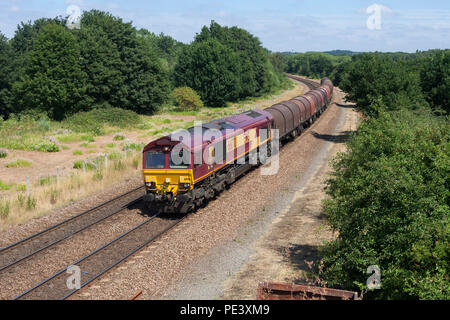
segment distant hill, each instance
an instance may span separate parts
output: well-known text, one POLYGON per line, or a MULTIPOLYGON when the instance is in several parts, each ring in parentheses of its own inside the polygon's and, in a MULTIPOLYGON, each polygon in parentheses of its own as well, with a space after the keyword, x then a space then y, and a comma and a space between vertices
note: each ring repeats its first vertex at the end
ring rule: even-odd
POLYGON ((327 51, 323 52, 331 55, 340 56, 346 56, 344 55, 352 56, 356 54, 360 54, 360 52, 355 52, 348 50, 334 50, 330 51, 327 51))
MULTIPOLYGON (((324 53, 329 54, 335 56, 351 56, 362 53, 360 52, 355 52, 348 50, 334 50, 330 51, 321 52, 324 53)), ((281 54, 286 55, 290 55, 297 54, 301 53, 301 52, 281 52, 281 54)), ((310 52, 305 52, 307 53, 313 53, 317 51, 308 51, 310 52)))

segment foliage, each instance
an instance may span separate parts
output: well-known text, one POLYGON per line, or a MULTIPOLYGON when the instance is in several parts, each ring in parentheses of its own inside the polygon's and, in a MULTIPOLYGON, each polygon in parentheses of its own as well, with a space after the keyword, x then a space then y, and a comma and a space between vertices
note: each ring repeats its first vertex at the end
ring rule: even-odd
POLYGON ((392 110, 397 110, 403 107, 414 107, 418 105, 427 105, 423 97, 419 83, 419 79, 418 74, 412 72, 401 62, 395 62, 384 55, 374 54, 361 54, 353 57, 352 63, 348 65, 345 71, 345 77, 342 81, 341 88, 347 92, 349 100, 353 101, 367 114, 371 114, 376 115, 381 109, 392 110))
POLYGON ((76 132, 90 132, 96 135, 100 135, 102 133, 104 125, 107 125, 115 127, 126 128, 131 127, 140 122, 140 116, 131 110, 124 110, 124 109, 108 107, 109 108, 98 108, 90 111, 77 113, 67 118, 64 122, 67 127, 76 132))
POLYGON ((1 149, 0 150, 0 160, 1 158, 5 158, 9 155, 8 154, 7 150, 1 149))
POLYGON ((325 202, 325 210, 330 224, 338 233, 338 239, 322 249, 324 265, 322 276, 330 287, 341 287, 354 290, 365 288, 366 270, 370 265, 378 265, 381 269, 382 289, 368 292, 366 298, 389 299, 450 299, 450 286, 448 280, 450 255, 449 208, 450 184, 449 119, 434 117, 425 108, 418 111, 403 110, 389 113, 381 112, 378 118, 373 117, 363 124, 348 145, 351 152, 339 155, 333 165, 335 173, 327 183, 327 192, 332 198, 325 202))
POLYGON ((19 159, 8 163, 6 165, 7 168, 16 168, 29 167, 33 164, 30 161, 24 160, 19 159))
POLYGON ((421 79, 421 85, 427 100, 434 108, 440 107, 448 113, 450 112, 450 50, 446 50, 444 51, 435 51, 431 57, 429 57, 422 62, 421 79))
POLYGON ((314 78, 318 78, 329 77, 335 67, 343 63, 348 62, 352 59, 348 56, 336 56, 324 53, 316 52, 310 52, 306 53, 303 53, 287 55, 284 55, 284 65, 285 71, 289 73, 300 74, 309 77, 314 78))
POLYGON ((223 27, 212 20, 209 28, 205 26, 197 36, 192 44, 182 49, 174 73, 175 85, 179 87, 188 86, 197 91, 207 106, 218 107, 224 106, 226 101, 232 101, 250 96, 258 96, 271 90, 282 84, 283 76, 272 64, 268 53, 261 45, 260 40, 245 30, 237 27, 223 27))
POLYGON ((235 100, 239 97, 240 83, 238 75, 241 71, 240 66, 237 62, 236 54, 232 50, 215 39, 209 39, 201 42, 195 42, 190 46, 184 48, 179 61, 175 69, 175 76, 177 80, 177 85, 182 86, 189 86, 199 93, 205 103, 210 106, 215 107, 219 107, 224 106, 226 101, 231 101, 235 100))
POLYGON ((199 95, 192 89, 188 87, 180 87, 173 90, 172 96, 175 101, 178 108, 183 111, 197 110, 203 107, 203 103, 199 95))

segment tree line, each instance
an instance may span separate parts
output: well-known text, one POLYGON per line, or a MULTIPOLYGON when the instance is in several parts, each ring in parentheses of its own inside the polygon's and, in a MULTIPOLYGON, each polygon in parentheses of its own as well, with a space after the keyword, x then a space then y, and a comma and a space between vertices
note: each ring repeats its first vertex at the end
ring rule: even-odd
POLYGON ((243 29, 223 27, 213 21, 209 29, 206 25, 191 44, 184 44, 164 34, 157 35, 145 29, 137 30, 133 25, 106 12, 93 10, 82 13, 80 29, 67 29, 65 18, 39 19, 33 22, 20 23, 13 38, 9 40, 0 33, 0 116, 7 117, 13 113, 43 113, 56 120, 61 120, 75 113, 98 108, 117 107, 145 114, 152 114, 162 105, 169 102, 173 88, 188 86, 195 90, 208 106, 223 106, 226 102, 266 93, 280 85, 283 80, 282 70, 276 70, 271 63, 270 55, 257 38, 243 29))
POLYGON ((322 264, 320 274, 322 279, 330 287, 364 291, 366 299, 450 299, 449 273, 450 269, 450 228, 449 223, 450 201, 450 151, 449 147, 450 129, 448 118, 450 83, 450 50, 434 50, 412 54, 396 54, 368 53, 354 55, 351 60, 337 65, 335 70, 339 70, 339 85, 347 94, 347 99, 356 103, 357 108, 364 114, 364 119, 357 132, 352 134, 348 143, 348 152, 338 155, 333 162, 333 173, 327 181, 326 190, 330 198, 324 202, 324 209, 329 223, 338 236, 321 248, 322 264), (381 289, 371 290, 366 281, 370 275, 366 270, 371 266, 379 266, 381 273, 381 289))

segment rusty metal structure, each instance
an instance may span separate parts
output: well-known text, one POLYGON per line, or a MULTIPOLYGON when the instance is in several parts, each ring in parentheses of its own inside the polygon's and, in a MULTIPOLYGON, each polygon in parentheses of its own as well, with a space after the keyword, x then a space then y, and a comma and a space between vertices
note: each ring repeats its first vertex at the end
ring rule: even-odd
POLYGON ((289 284, 273 283, 261 282, 258 287, 258 294, 257 299, 260 300, 358 300, 358 292, 312 286, 289 284))

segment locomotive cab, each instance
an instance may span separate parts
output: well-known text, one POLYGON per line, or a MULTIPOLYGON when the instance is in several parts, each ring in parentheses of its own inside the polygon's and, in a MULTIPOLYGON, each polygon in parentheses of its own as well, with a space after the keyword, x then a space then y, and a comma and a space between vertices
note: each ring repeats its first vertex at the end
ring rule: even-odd
POLYGON ((174 148, 179 142, 170 140, 165 137, 151 144, 144 149, 143 158, 144 169, 143 171, 145 184, 147 193, 145 197, 146 202, 160 202, 167 201, 171 202, 176 200, 193 189, 194 185, 192 161, 192 155, 188 148, 182 145, 177 147, 178 158, 174 159, 172 152, 174 148))

